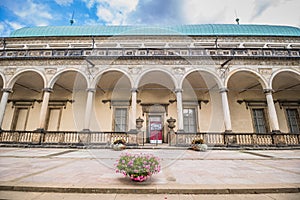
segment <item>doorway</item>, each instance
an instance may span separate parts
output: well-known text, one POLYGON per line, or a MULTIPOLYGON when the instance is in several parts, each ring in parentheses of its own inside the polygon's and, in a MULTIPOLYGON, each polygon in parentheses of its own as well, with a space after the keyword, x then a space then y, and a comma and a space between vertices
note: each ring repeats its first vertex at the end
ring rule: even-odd
POLYGON ((149 114, 148 117, 148 126, 147 130, 148 134, 147 135, 151 144, 162 144, 163 140, 163 118, 161 115, 153 114, 149 114))

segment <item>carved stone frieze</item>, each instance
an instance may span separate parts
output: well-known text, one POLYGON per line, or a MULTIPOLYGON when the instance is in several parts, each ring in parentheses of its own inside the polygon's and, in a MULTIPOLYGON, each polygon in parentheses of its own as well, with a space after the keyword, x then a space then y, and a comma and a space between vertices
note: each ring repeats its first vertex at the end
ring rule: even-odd
POLYGON ((29 66, 58 66, 56 65, 63 66, 74 65, 78 65, 82 64, 82 60, 76 59, 70 59, 66 60, 64 59, 60 60, 52 59, 54 60, 51 59, 47 60, 3 60, 0 62, 0 66, 18 66, 22 67, 29 66))

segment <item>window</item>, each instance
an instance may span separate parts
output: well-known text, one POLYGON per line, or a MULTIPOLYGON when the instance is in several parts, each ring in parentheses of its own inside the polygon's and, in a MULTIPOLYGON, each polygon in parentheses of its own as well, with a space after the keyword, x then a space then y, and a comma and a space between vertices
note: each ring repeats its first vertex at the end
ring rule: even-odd
POLYGON ((186 132, 191 132, 195 133, 196 131, 196 117, 195 108, 184 108, 183 110, 183 114, 184 130, 186 132))
POLYGON ((299 127, 299 117, 298 110, 296 109, 286 109, 288 125, 289 127, 290 133, 298 133, 300 132, 299 129, 300 125, 299 127))
POLYGON ((46 124, 46 130, 51 131, 58 131, 60 126, 61 116, 62 108, 56 107, 58 108, 53 107, 52 109, 51 106, 48 110, 48 114, 46 124))
POLYGON ((258 108, 260 109, 252 109, 253 115, 253 121, 255 129, 255 132, 258 133, 267 133, 268 130, 267 129, 266 121, 265 116, 264 109, 262 108, 258 108))
POLYGON ((127 129, 127 108, 115 108, 115 120, 114 131, 119 132, 125 132, 127 129))
POLYGON ((14 130, 26 130, 26 127, 28 118, 29 108, 27 107, 15 107, 14 118, 13 116, 13 121, 11 129, 14 130))

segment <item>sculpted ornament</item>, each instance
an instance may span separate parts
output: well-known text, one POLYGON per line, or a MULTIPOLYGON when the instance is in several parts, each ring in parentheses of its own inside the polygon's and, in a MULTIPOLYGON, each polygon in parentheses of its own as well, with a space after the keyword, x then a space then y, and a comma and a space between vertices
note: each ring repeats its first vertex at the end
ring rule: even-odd
POLYGON ((129 73, 135 75, 140 73, 142 69, 142 67, 139 67, 132 66, 128 67, 128 69, 129 73))
POLYGON ((259 68, 258 71, 261 75, 271 75, 272 73, 272 68, 259 68))
POLYGON ((176 74, 183 75, 185 72, 185 68, 183 67, 173 67, 173 71, 175 75, 176 74))
POLYGON ((57 68, 45 68, 45 70, 46 74, 51 75, 55 74, 57 72, 57 68))
POLYGON ((16 68, 5 68, 4 70, 4 74, 7 75, 14 75, 16 71, 16 68))

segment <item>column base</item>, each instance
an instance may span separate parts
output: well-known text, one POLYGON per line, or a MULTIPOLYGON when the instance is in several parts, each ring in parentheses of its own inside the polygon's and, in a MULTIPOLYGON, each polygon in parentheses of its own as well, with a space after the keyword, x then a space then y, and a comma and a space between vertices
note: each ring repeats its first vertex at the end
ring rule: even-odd
POLYGON ((39 128, 34 131, 40 133, 45 133, 47 131, 43 128, 39 128))
POLYGON ((279 130, 272 130, 272 133, 276 134, 280 134, 282 132, 279 130))
POLYGON ((86 133, 91 132, 91 130, 89 129, 83 129, 79 132, 86 133))
POLYGON ((233 131, 231 130, 225 130, 224 134, 225 133, 233 133, 233 131))

